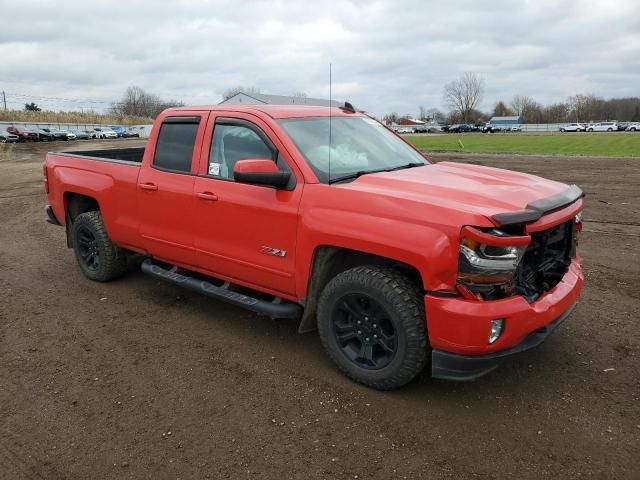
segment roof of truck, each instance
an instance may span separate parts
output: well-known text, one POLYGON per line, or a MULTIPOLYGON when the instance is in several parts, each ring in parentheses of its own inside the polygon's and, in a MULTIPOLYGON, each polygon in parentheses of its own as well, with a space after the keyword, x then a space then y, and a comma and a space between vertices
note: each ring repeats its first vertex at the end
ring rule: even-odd
POLYGON ((166 113, 175 113, 187 111, 220 111, 233 112, 258 113, 265 114, 275 119, 290 118, 319 117, 328 116, 331 110, 331 116, 341 116, 362 115, 358 113, 353 113, 342 108, 332 107, 297 105, 250 105, 225 104, 221 105, 179 107, 168 109, 166 113))

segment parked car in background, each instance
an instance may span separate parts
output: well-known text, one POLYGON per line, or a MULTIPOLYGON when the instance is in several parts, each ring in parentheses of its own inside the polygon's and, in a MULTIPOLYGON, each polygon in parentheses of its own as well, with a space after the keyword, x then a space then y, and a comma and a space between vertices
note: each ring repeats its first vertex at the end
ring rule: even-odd
POLYGON ((398 129, 396 133, 401 134, 408 134, 415 133, 413 129, 408 127, 402 127, 398 129))
POLYGON ((56 140, 55 136, 51 133, 50 132, 43 129, 38 129, 39 140, 42 141, 52 141, 56 140))
POLYGON ((518 125, 515 125, 510 128, 511 133, 512 132, 520 132, 522 131, 522 127, 518 125))
POLYGON ((640 122, 631 122, 627 125, 626 130, 627 131, 631 131, 633 132, 640 131, 640 122))
POLYGON ((617 130, 620 131, 625 131, 628 126, 629 126, 631 122, 618 122, 617 125, 617 130))
POLYGON ((40 140, 38 132, 17 127, 7 127, 6 131, 11 134, 18 136, 20 142, 31 141, 38 141, 40 140))
POLYGON ((617 131, 617 122, 601 122, 597 123, 588 124, 587 129, 588 132, 610 132, 617 131))
POLYGON ((17 135, 6 132, 0 132, 0 143, 16 143, 20 141, 20 139, 17 135))
POLYGON ((47 128, 43 128, 42 130, 53 136, 53 140, 64 140, 62 141, 75 140, 77 136, 73 133, 65 130, 51 129, 47 128))
POLYGON ((139 138, 140 136, 139 132, 138 132, 131 130, 125 130, 124 135, 123 133, 123 138, 135 138, 133 137, 139 138))
POLYGON ((464 133, 471 132, 475 131, 474 127, 470 125, 466 124, 456 124, 458 125, 453 125, 449 127, 448 133, 464 133))
POLYGON ((497 125, 493 125, 488 123, 483 126, 482 131, 486 133, 495 133, 503 131, 504 127, 497 125))
POLYGON ((103 127, 95 127, 91 134, 91 138, 100 139, 109 139, 109 138, 113 139, 118 138, 117 133, 109 128, 103 127))
POLYGON ((124 127, 120 126, 112 126, 109 128, 115 132, 119 138, 124 137, 126 130, 124 127))
POLYGON ((560 127, 560 132, 582 132, 586 131, 586 125, 579 123, 570 123, 560 127))
POLYGON ((90 132, 86 130, 80 130, 75 132, 74 131, 77 140, 88 140, 90 137, 90 132))
POLYGON ((60 131, 66 138, 63 137, 63 140, 75 140, 77 139, 77 135, 73 132, 69 131, 64 130, 66 131, 60 131))

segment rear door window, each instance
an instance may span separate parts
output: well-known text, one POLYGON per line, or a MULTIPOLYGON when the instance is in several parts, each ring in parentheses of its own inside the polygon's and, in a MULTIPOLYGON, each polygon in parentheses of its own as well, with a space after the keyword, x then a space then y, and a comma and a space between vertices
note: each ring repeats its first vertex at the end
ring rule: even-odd
POLYGON ((199 125, 200 117, 169 117, 162 124, 160 128, 153 162, 153 166, 160 169, 180 173, 190 173, 195 140, 199 125))

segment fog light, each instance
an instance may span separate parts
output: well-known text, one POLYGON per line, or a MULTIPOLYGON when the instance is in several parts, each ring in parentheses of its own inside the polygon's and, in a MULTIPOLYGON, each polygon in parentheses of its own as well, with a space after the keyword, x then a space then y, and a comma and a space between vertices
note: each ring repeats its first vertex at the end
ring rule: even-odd
POLYGON ((488 338, 488 343, 491 344, 495 342, 501 335, 503 331, 504 327, 505 319, 495 319, 491 320, 489 337, 488 338))

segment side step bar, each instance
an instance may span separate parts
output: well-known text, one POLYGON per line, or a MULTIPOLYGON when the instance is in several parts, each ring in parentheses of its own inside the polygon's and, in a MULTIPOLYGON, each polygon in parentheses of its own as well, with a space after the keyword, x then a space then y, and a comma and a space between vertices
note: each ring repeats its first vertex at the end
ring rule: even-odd
POLYGON ((271 302, 255 298, 229 290, 230 284, 226 281, 223 286, 218 287, 207 281, 198 279, 179 272, 176 267, 169 270, 153 263, 152 259, 146 259, 142 264, 141 268, 144 273, 164 280, 179 286, 185 287, 193 291, 243 307, 252 311, 275 318, 290 318, 294 319, 299 318, 302 314, 303 309, 299 304, 278 298, 271 302))

